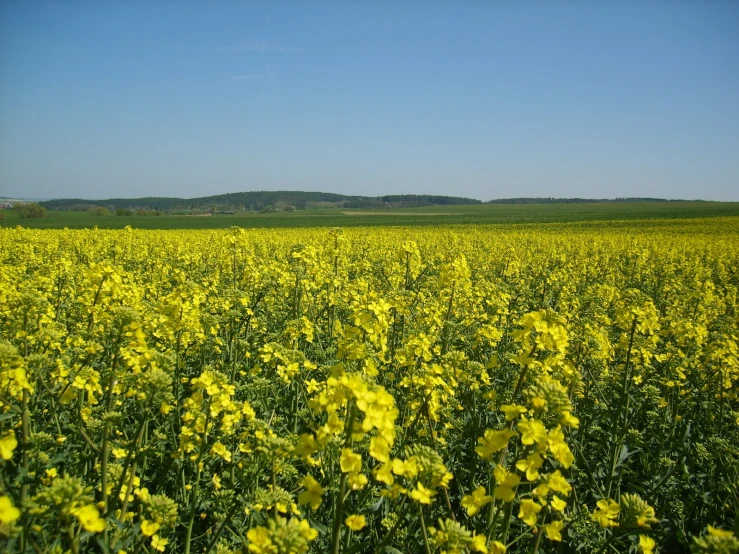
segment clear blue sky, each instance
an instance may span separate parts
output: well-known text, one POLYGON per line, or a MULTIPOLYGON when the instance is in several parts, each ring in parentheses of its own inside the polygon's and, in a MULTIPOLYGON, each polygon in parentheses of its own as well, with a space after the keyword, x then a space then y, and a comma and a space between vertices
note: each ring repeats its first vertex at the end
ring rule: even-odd
POLYGON ((107 198, 151 195, 188 197, 247 190, 317 190, 355 194, 424 193, 462 195, 485 199, 516 196, 597 197, 642 196, 739 200, 739 1, 675 2, 446 2, 442 1, 224 2, 72 1, 0 1, 0 196, 107 198))

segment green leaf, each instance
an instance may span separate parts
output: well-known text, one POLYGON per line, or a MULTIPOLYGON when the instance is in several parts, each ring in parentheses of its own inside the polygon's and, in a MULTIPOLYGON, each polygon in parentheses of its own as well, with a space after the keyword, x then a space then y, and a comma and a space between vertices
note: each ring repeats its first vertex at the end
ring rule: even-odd
POLYGON ((312 527, 318 531, 322 535, 327 533, 328 531, 327 527, 323 524, 314 519, 309 517, 308 520, 311 526, 312 527))

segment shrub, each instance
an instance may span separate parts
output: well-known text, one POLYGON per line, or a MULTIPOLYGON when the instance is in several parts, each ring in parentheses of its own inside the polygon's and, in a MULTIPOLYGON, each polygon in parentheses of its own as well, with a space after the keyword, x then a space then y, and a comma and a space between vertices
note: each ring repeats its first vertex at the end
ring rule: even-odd
POLYGON ((116 209, 116 215, 119 216, 131 216, 135 213, 130 209, 124 208, 120 208, 116 209))
POLYGON ((36 203, 27 203, 23 204, 19 204, 14 207, 14 210, 19 214, 21 218, 25 219, 36 218, 41 218, 46 217, 47 213, 47 209, 43 207, 36 203))
POLYGON ((96 206, 89 209, 89 213, 95 216, 107 216, 111 213, 105 207, 101 206, 96 206))

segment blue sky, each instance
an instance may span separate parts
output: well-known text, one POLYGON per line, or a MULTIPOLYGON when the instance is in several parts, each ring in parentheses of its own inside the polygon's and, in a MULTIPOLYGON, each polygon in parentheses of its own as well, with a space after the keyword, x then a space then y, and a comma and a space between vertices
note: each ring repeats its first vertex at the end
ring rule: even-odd
POLYGON ((107 198, 151 195, 187 197, 248 190, 315 190, 355 194, 427 193, 471 196, 482 199, 519 196, 596 197, 643 196, 739 200, 739 2, 485 2, 481 1, 181 2, 71 0, 67 2, 0 2, 0 196, 107 198))

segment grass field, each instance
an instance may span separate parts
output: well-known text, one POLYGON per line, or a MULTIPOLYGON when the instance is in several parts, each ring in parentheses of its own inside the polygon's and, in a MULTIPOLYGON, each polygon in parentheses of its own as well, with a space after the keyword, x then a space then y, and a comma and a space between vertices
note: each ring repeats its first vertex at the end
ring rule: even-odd
POLYGON ((100 228, 109 228, 174 229, 181 228, 204 229, 227 228, 237 226, 246 228, 305 227, 350 227, 388 225, 398 226, 413 225, 439 225, 564 222, 731 216, 739 215, 739 202, 662 202, 583 204, 513 204, 467 205, 379 210, 375 211, 327 209, 261 214, 197 216, 177 215, 147 216, 94 216, 86 212, 51 211, 45 219, 21 220, 13 211, 4 211, 5 219, 0 222, 0 226, 9 227, 20 225, 30 228, 90 228, 96 225, 100 228))

